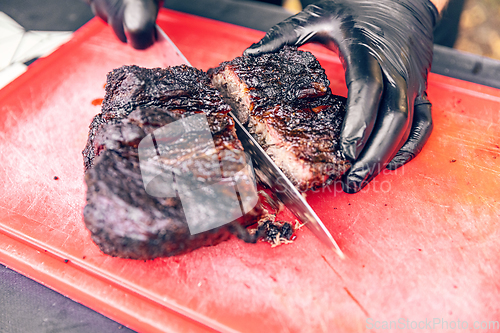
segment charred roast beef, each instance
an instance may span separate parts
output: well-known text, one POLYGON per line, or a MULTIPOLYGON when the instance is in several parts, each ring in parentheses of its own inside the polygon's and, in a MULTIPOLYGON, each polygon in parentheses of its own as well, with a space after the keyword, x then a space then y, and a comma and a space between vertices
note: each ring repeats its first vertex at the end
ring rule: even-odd
MULTIPOLYGON (((255 222, 261 214, 258 203, 250 213, 235 221, 193 235, 186 219, 187 210, 186 197, 177 189, 176 195, 162 195, 162 187, 145 186, 144 173, 160 164, 166 165, 178 179, 189 173, 193 179, 211 184, 222 176, 204 162, 214 159, 220 162, 224 179, 230 178, 246 167, 247 161, 241 157, 242 147, 236 135, 233 122, 228 113, 232 109, 296 186, 303 190, 324 185, 341 175, 349 166, 340 153, 338 139, 344 114, 345 98, 332 95, 324 70, 311 53, 286 47, 277 53, 253 57, 239 57, 205 73, 189 66, 149 69, 132 66, 124 66, 109 73, 101 113, 95 116, 90 126, 88 141, 83 153, 87 188, 87 204, 84 210, 84 221, 94 241, 104 253, 125 258, 144 259, 181 254, 203 246, 213 245, 235 234, 246 241, 254 242, 258 235, 248 233, 245 227, 255 222), (162 128, 197 115, 205 115, 213 145, 204 145, 201 131, 192 130, 189 134, 194 146, 175 145, 166 157, 160 153, 161 143, 169 141, 168 135, 161 140, 157 135, 162 128), (152 165, 142 163, 140 155, 149 150, 155 161, 152 165)), ((233 197, 223 191, 218 193, 216 202, 199 203, 198 215, 200 220, 217 214, 221 208, 230 206, 233 197)), ((244 173, 240 180, 252 182, 250 174, 244 173)), ((245 193, 240 186, 238 199, 245 193)), ((243 214, 250 211, 242 209, 243 214)))
POLYGON ((345 97, 332 95, 325 72, 315 57, 309 52, 300 51, 292 47, 284 47, 278 52, 257 56, 240 56, 231 61, 222 63, 219 67, 209 70, 209 75, 216 88, 220 90, 238 118, 250 131, 269 155, 300 191, 325 185, 342 175, 350 166, 341 153, 339 143, 339 137, 345 112, 345 97))
MULTIPOLYGON (((154 188, 148 192, 144 180, 144 169, 155 165, 141 163, 139 147, 146 137, 165 126, 190 116, 202 114, 206 116, 213 141, 212 148, 208 147, 195 137, 192 141, 195 145, 175 147, 175 162, 168 158, 165 162, 177 168, 177 175, 183 175, 187 172, 195 173, 195 179, 209 180, 218 176, 207 164, 205 159, 215 155, 217 160, 224 158, 224 173, 229 177, 246 165, 236 153, 243 150, 236 136, 233 119, 228 115, 230 108, 223 100, 219 92, 214 89, 205 73, 192 67, 182 66, 163 69, 147 69, 134 66, 125 66, 108 74, 101 114, 95 116, 90 126, 88 141, 84 151, 85 179, 87 186, 87 204, 84 210, 84 221, 94 241, 104 253, 125 258, 147 259, 184 253, 202 246, 213 245, 235 234, 246 240, 251 239, 242 225, 255 222, 255 218, 251 219, 252 213, 234 222, 197 234, 191 234, 186 218, 186 200, 182 201, 178 196, 154 195, 154 188)), ((215 202, 198 203, 198 213, 200 220, 220 213, 221 208, 234 206, 230 195, 219 191, 215 202)), ((192 131, 190 135, 199 136, 201 131, 192 131)), ((158 143, 150 149, 158 149, 158 143)))

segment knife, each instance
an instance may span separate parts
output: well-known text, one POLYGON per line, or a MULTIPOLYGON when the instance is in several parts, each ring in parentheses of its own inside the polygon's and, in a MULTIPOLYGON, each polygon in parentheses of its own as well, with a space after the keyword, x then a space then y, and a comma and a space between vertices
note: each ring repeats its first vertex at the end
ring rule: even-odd
POLYGON ((255 168, 260 171, 258 175, 260 180, 272 190, 277 198, 284 203, 287 208, 301 221, 311 230, 313 234, 336 253, 340 258, 344 259, 345 257, 343 253, 328 230, 297 189, 245 128, 234 115, 230 112, 235 122, 236 133, 242 144, 245 152, 251 156, 255 168))
MULTIPOLYGON (((258 175, 260 180, 273 191, 276 197, 303 223, 310 229, 313 234, 329 248, 333 250, 342 260, 345 256, 336 242, 328 230, 297 189, 285 175, 234 115, 230 112, 231 117, 234 119, 237 136, 241 142, 244 149, 252 158, 255 168, 260 171, 258 175)), ((182 53, 163 30, 156 24, 157 34, 157 41, 166 44, 174 49, 178 56, 184 60, 186 65, 192 66, 182 53)))
POLYGON ((184 62, 184 64, 191 66, 191 65, 187 59, 169 37, 157 23, 156 25, 156 42, 159 43, 168 50, 169 49, 173 49, 173 50, 180 59, 180 60, 184 62))

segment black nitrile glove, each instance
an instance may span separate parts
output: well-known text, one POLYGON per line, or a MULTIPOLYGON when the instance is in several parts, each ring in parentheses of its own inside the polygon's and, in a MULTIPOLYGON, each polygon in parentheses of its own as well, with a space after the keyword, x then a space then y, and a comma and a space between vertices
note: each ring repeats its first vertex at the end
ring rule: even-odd
POLYGON ((323 0, 307 7, 302 11, 271 28, 260 42, 245 50, 245 55, 257 55, 278 50, 285 44, 299 46, 311 41, 317 41, 339 52, 344 65, 346 82, 348 89, 347 112, 341 136, 341 144, 344 155, 354 163, 344 176, 342 185, 345 192, 354 193, 366 186, 383 168, 396 169, 412 159, 419 153, 432 132, 431 106, 426 96, 427 76, 431 66, 433 42, 433 29, 439 14, 430 0, 323 0))
POLYGON ((98 16, 110 25, 113 29, 117 37, 123 42, 128 43, 133 47, 137 49, 144 49, 150 46, 154 43, 156 30, 155 25, 157 15, 163 1, 157 0, 83 0, 90 5, 94 15, 98 16))

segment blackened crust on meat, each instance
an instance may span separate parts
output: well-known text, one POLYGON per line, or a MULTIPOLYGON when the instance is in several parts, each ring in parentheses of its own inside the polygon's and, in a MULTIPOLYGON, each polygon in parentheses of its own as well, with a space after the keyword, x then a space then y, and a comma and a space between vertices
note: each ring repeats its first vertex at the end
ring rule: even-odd
POLYGON ((118 122, 127 117, 135 109, 148 107, 152 111, 142 119, 134 119, 148 128, 155 129, 175 120, 198 113, 204 113, 207 117, 212 134, 217 135, 222 146, 227 144, 229 148, 242 149, 234 131, 234 125, 231 118, 227 114, 231 109, 222 99, 220 94, 213 86, 205 73, 195 68, 183 65, 174 67, 149 69, 136 66, 124 66, 114 70, 108 74, 105 90, 106 94, 102 104, 101 113, 95 116, 90 126, 88 141, 83 153, 85 169, 90 168, 93 164, 93 160, 102 148, 102 142, 94 142, 97 134, 104 125, 118 122), (159 106, 173 118, 165 123, 164 117, 157 112, 159 106))
POLYGON ((304 190, 325 185, 342 175, 350 166, 341 152, 339 139, 345 112, 345 98, 333 95, 329 87, 329 82, 323 69, 312 53, 300 51, 292 47, 285 47, 276 53, 264 54, 257 57, 243 56, 222 64, 218 67, 208 71, 213 83, 222 93, 226 100, 233 108, 237 116, 246 126, 276 163, 300 190, 304 190))
POLYGON ((177 197, 171 198, 156 198, 147 194, 144 189, 136 149, 128 148, 125 155, 110 149, 103 152, 96 160, 95 166, 86 172, 85 179, 87 186, 87 204, 84 210, 85 223, 91 234, 92 239, 104 253, 124 258, 141 259, 148 259, 185 253, 202 246, 214 245, 229 238, 235 231, 233 226, 229 225, 194 235, 190 234, 180 201, 177 197))
MULTIPOLYGON (((219 90, 221 84, 213 80, 215 75, 227 74, 226 81, 230 79, 238 79, 242 83, 234 89, 230 87, 224 87, 224 94, 231 93, 231 99, 240 101, 245 104, 245 108, 252 112, 252 115, 257 115, 280 104, 300 104, 304 101, 307 105, 319 98, 327 96, 330 91, 329 82, 322 67, 313 55, 309 52, 303 52, 291 47, 284 47, 279 52, 266 54, 257 57, 249 56, 238 57, 231 61, 221 63, 219 67, 209 70, 208 74, 219 90), (228 89, 233 91, 226 91, 228 89)), ((248 120, 239 116, 245 124, 248 120)))
MULTIPOLYGON (((105 96, 100 114, 96 115, 90 126, 88 142, 83 152, 86 171, 85 176, 87 187, 87 204, 84 210, 84 220, 93 240, 105 254, 124 258, 149 259, 186 253, 202 246, 214 245, 228 238, 233 234, 247 241, 255 242, 241 225, 253 224, 253 214, 259 214, 258 209, 236 221, 208 231, 191 235, 179 196, 163 198, 149 195, 145 190, 139 157, 138 146, 142 139, 159 128, 185 117, 201 113, 206 115, 217 153, 227 155, 242 150, 241 145, 235 134, 234 123, 228 114, 230 108, 222 99, 218 91, 214 89, 205 73, 194 68, 183 66, 161 69, 147 69, 134 66, 126 66, 108 73, 105 96)), ((177 168, 187 168, 199 177, 209 179, 211 170, 206 168, 204 163, 193 164, 190 158, 175 160, 177 168)), ((235 158, 225 160, 225 172, 241 169, 241 161, 235 158)), ((178 156, 204 155, 203 147, 197 146, 178 156)), ((212 207, 208 205, 203 205, 200 214, 209 213, 212 207)), ((229 199, 223 196, 219 199, 222 206, 229 199)))
MULTIPOLYGON (((188 248, 189 232, 182 209, 181 202, 176 198, 158 199, 148 195, 145 191, 140 172, 138 158, 124 157, 116 151, 110 149, 103 152, 98 158, 94 167, 88 170, 85 176, 87 187, 87 204, 84 210, 85 222, 87 227, 91 232, 92 238, 104 253, 125 258, 146 259, 161 256, 167 253, 172 254, 181 253, 184 248, 188 248)), ((220 235, 223 239, 229 235, 220 235)), ((133 153, 129 148, 128 155, 133 153)))

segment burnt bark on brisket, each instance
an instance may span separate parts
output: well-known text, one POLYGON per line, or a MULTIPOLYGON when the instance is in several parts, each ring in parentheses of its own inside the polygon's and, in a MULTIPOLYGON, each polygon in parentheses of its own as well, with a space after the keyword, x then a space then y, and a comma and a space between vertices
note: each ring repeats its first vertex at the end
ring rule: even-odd
POLYGON ((275 162, 301 191, 325 185, 342 175, 350 166, 341 152, 339 142, 340 133, 345 112, 345 98, 333 95, 329 87, 329 82, 321 65, 311 53, 298 50, 292 47, 284 47, 278 52, 257 56, 240 56, 207 72, 216 88, 220 90, 240 121, 245 125, 275 162))
MULTIPOLYGON (((235 234, 246 241, 255 242, 261 233, 250 235, 244 227, 255 222, 261 213, 258 206, 254 212, 237 221, 193 236, 189 231, 181 200, 177 197, 158 198, 147 193, 142 176, 138 148, 142 140, 159 128, 185 117, 201 113, 206 115, 219 158, 226 153, 243 150, 236 136, 232 119, 228 115, 231 107, 288 177, 302 190, 324 185, 341 175, 349 166, 340 151, 338 140, 344 115, 345 98, 332 95, 324 70, 312 54, 285 47, 280 52, 254 57, 239 57, 209 71, 210 78, 203 72, 191 67, 181 66, 164 69, 147 69, 134 66, 124 66, 108 74, 105 95, 101 113, 95 116, 90 126, 88 141, 83 153, 87 188, 87 204, 84 210, 84 220, 93 240, 104 253, 125 258, 144 259, 181 254, 203 246, 214 245, 235 234), (214 85, 223 93, 230 106, 224 101, 214 85)), ((178 158, 172 164, 181 169, 189 169, 202 178, 210 179, 212 172, 201 163, 194 163, 188 158, 178 158)), ((223 166, 227 173, 235 172, 241 168, 241 160, 235 158, 223 166)), ((183 154, 204 154, 201 146, 198 151, 183 154)), ((221 195, 221 204, 228 199, 221 195)), ((209 213, 212 208, 207 206, 205 212, 209 213)))
MULTIPOLYGON (((222 99, 218 91, 214 89, 205 73, 192 67, 182 66, 163 69, 147 69, 134 66, 125 66, 108 74, 104 99, 101 113, 95 116, 90 126, 88 141, 83 153, 87 188, 87 204, 84 210, 84 220, 93 240, 104 253, 125 258, 147 259, 184 253, 202 246, 213 245, 235 234, 248 241, 253 241, 242 225, 248 222, 244 219, 199 234, 191 235, 179 196, 162 198, 149 195, 146 191, 141 173, 138 146, 142 139, 157 129, 182 118, 201 113, 206 115, 217 153, 243 150, 236 136, 232 119, 228 115, 230 108, 222 99)), ((178 162, 180 167, 187 163, 190 170, 202 177, 211 178, 210 170, 204 168, 204 163, 192 164, 192 160, 188 158, 178 162)), ((240 168, 241 161, 234 159, 225 164, 225 173, 240 168)), ((213 207, 203 206, 200 214, 209 213, 213 207)), ((197 147, 185 153, 197 153, 197 147)), ((227 198, 223 196, 219 199, 222 205, 227 198)))

